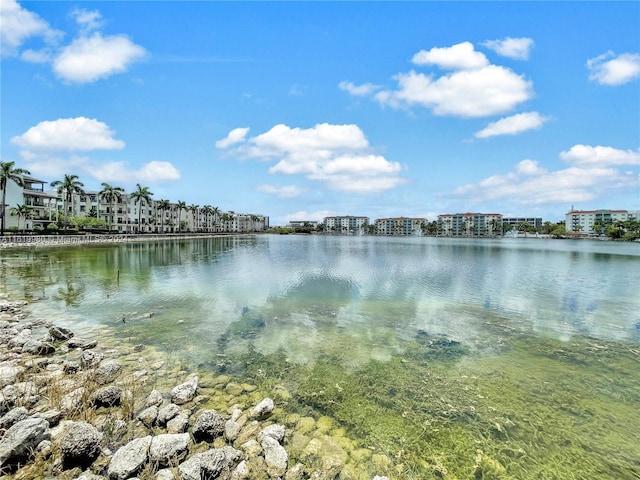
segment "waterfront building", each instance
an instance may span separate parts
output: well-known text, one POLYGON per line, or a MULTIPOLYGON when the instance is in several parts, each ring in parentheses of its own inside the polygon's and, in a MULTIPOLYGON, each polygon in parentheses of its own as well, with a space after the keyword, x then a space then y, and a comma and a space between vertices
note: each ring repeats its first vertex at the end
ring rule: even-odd
POLYGON ((427 222, 426 218, 419 218, 397 217, 395 218, 384 218, 375 220, 375 233, 378 235, 422 235, 422 226, 427 222))
POLYGON ((369 218, 362 216, 333 216, 331 217, 325 217, 323 221, 324 231, 327 233, 361 235, 367 232, 367 228, 369 224, 369 218))
POLYGON ((438 215, 437 224, 437 232, 438 236, 478 237, 488 237, 497 236, 502 234, 502 215, 495 213, 459 213, 455 214, 446 214, 438 215))
POLYGON ((542 217, 503 217, 502 219, 503 231, 518 229, 518 225, 527 224, 533 228, 538 232, 542 226, 542 217))
POLYGON ((605 233, 607 228, 614 226, 618 222, 624 222, 632 220, 638 221, 640 218, 640 211, 614 210, 603 209, 599 210, 575 210, 572 208, 565 216, 565 230, 574 234, 595 235, 605 233))
POLYGON ((293 220, 289 222, 288 227, 293 228, 302 228, 309 227, 315 229, 317 228, 320 222, 313 220, 314 221, 304 220, 293 220))
POLYGON ((73 193, 68 203, 55 191, 45 191, 46 182, 23 174, 24 188, 11 181, 7 182, 5 228, 18 227, 25 230, 31 230, 39 228, 46 230, 49 224, 60 224, 64 217, 93 217, 105 221, 112 231, 120 233, 176 233, 183 232, 206 233, 224 233, 263 232, 269 228, 269 217, 264 215, 229 212, 222 212, 211 206, 186 205, 182 202, 172 203, 151 199, 150 203, 142 200, 137 202, 130 194, 122 193, 118 198, 114 198, 109 201, 98 191, 86 191, 82 194, 73 193), (11 210, 20 204, 30 206, 30 217, 21 218, 11 214, 11 210))

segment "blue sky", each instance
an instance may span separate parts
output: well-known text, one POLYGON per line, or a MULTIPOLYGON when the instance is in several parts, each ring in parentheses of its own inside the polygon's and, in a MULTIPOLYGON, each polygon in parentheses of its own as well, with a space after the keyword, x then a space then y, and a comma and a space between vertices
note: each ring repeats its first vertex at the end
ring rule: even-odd
POLYGON ((1 160, 13 161, 42 180, 53 181, 68 173, 78 175, 88 189, 98 189, 102 181, 133 191, 136 182, 149 187, 155 198, 217 207, 222 210, 270 215, 273 226, 292 220, 320 220, 327 215, 404 216, 435 218, 437 214, 475 211, 561 220, 572 205, 579 209, 640 209, 640 2, 152 2, 1 1, 1 160))

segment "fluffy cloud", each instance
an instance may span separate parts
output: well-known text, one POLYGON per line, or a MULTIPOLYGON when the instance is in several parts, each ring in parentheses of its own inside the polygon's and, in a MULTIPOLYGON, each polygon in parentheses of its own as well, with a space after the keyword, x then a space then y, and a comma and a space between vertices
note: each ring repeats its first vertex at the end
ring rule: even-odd
POLYGON ((417 53, 413 56, 412 61, 415 65, 435 65, 443 69, 452 70, 464 70, 481 68, 490 64, 485 55, 480 52, 475 51, 474 46, 469 42, 465 42, 449 47, 439 48, 435 47, 428 51, 423 50, 417 53))
POLYGON ((41 122, 37 125, 28 129, 23 135, 12 137, 11 142, 29 151, 81 151, 121 149, 125 146, 124 142, 113 138, 114 133, 106 124, 95 119, 90 119, 83 117, 75 117, 41 122))
POLYGON ((124 35, 108 36, 104 37, 99 32, 95 32, 90 36, 79 37, 61 51, 59 55, 54 59, 53 66, 54 72, 63 79, 70 82, 81 83, 93 82, 127 70, 130 64, 145 57, 146 53, 145 49, 135 44, 124 35))
POLYGON ((164 161, 152 161, 143 165, 138 169, 133 169, 127 166, 125 162, 110 162, 94 165, 89 169, 85 172, 100 182, 120 182, 129 184, 136 183, 155 183, 180 180, 181 175, 178 169, 171 163, 164 161))
POLYGON ((640 54, 626 53, 616 56, 613 52, 609 52, 588 60, 587 67, 590 72, 589 79, 603 85, 613 86, 617 86, 625 84, 639 77, 640 77, 640 54))
POLYGON ((640 165, 640 149, 636 151, 630 150, 622 150, 611 147, 599 146, 592 146, 577 144, 567 151, 560 152, 560 158, 564 161, 575 165, 586 166, 600 166, 627 165, 640 165))
MULTIPOLYGON (((476 203, 486 201, 504 200, 521 205, 534 206, 545 204, 567 204, 573 202, 585 202, 613 192, 640 188, 639 179, 637 173, 619 170, 610 166, 616 164, 626 164, 619 158, 605 162, 585 162, 582 155, 583 147, 588 150, 602 148, 618 152, 622 151, 608 147, 587 147, 579 145, 560 155, 562 159, 573 164, 567 168, 555 171, 549 171, 543 168, 534 160, 524 160, 517 164, 513 171, 506 174, 491 176, 477 183, 465 185, 455 190, 453 195, 465 197, 476 203)), ((610 160, 614 156, 607 156, 610 160)))
POLYGON ((42 37, 47 44, 53 44, 59 41, 63 33, 51 28, 48 23, 37 15, 23 8, 14 0, 0 0, 0 31, 0 47, 2 56, 16 55, 21 45, 30 38, 35 37, 42 37))
POLYGON ((508 37, 502 40, 488 40, 482 43, 482 45, 494 51, 500 55, 511 58, 521 60, 528 60, 530 49, 532 48, 534 43, 532 39, 528 38, 514 38, 508 37))
POLYGON ((229 133, 226 138, 220 140, 215 143, 216 147, 221 149, 225 149, 231 146, 244 141, 249 131, 249 128, 236 128, 229 133))
POLYGON ((542 116, 537 112, 527 112, 500 119, 487 125, 484 129, 475 133, 475 138, 486 138, 501 135, 513 135, 521 133, 528 130, 537 129, 541 128, 544 123, 550 119, 542 116))
POLYGON ((89 11, 85 9, 77 8, 71 12, 72 17, 73 17, 81 28, 84 33, 88 32, 99 28, 102 24, 101 20, 102 16, 98 11, 89 11))
MULTIPOLYGON (((311 180, 322 182, 330 189, 359 194, 373 193, 391 189, 405 182, 400 175, 402 168, 400 164, 371 153, 368 141, 357 125, 334 125, 325 123, 306 129, 294 128, 284 125, 277 125, 265 133, 246 139, 235 147, 231 152, 236 157, 278 162, 269 169, 270 174, 302 175, 311 180)), ((220 142, 225 146, 228 136, 220 142)))
POLYGON ((256 187, 258 191, 279 197, 286 198, 293 198, 299 196, 304 190, 301 188, 294 185, 281 186, 266 184, 261 184, 256 187))
POLYGON ((383 89, 370 83, 357 86, 350 82, 342 81, 339 87, 352 95, 371 96, 382 105, 394 108, 410 108, 416 106, 431 109, 434 114, 443 116, 482 117, 506 113, 533 97, 532 83, 508 68, 491 64, 483 53, 476 51, 472 43, 464 42, 453 46, 420 51, 413 56, 412 62, 418 66, 434 66, 451 72, 439 76, 417 72, 413 70, 393 76, 397 83, 397 89, 383 89))

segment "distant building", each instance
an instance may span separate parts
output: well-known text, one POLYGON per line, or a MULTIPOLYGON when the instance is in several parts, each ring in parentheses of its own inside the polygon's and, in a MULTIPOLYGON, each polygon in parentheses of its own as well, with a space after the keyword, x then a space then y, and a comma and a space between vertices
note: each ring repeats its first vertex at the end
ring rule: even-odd
POLYGON ((437 224, 437 234, 440 236, 465 237, 487 237, 498 236, 502 234, 502 215, 493 213, 459 213, 455 214, 448 214, 438 215, 437 224))
POLYGON ((369 224, 369 218, 361 216, 334 216, 330 217, 324 217, 323 224, 325 233, 330 233, 348 235, 361 235, 367 232, 367 228, 369 224))
POLYGON ((537 231, 542 227, 542 217, 503 217, 502 222, 503 226, 503 230, 509 230, 516 229, 519 224, 525 223, 531 226, 537 231), (511 228, 506 228, 507 224, 511 228))
POLYGON ((640 211, 614 210, 572 210, 565 214, 565 228, 567 232, 586 235, 604 233, 608 227, 614 226, 616 222, 621 222, 640 219, 640 211))
POLYGON ((320 222, 313 220, 315 221, 303 220, 293 220, 295 221, 290 221, 288 225, 291 228, 302 228, 306 227, 317 228, 320 222))
POLYGON ((417 218, 397 217, 395 218, 387 218, 377 219, 375 222, 375 233, 378 235, 422 235, 422 225, 426 223, 426 218, 417 218))
POLYGON ((24 188, 12 181, 7 182, 5 218, 5 228, 17 227, 20 222, 20 228, 27 230, 31 230, 36 226, 44 228, 50 223, 56 221, 57 217, 57 210, 58 194, 51 192, 46 192, 43 187, 47 182, 32 177, 28 175, 23 175, 24 188), (12 209, 19 205, 26 205, 30 207, 30 216, 26 218, 20 218, 11 214, 12 209))

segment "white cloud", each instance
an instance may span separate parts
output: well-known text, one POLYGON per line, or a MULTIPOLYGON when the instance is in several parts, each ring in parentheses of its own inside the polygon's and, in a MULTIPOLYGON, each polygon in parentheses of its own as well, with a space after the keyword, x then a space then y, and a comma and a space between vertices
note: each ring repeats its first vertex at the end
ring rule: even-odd
POLYGON ((379 192, 393 188, 406 181, 400 175, 402 168, 400 164, 371 153, 368 141, 357 125, 334 125, 324 123, 308 129, 292 128, 286 125, 277 125, 266 132, 248 139, 237 145, 231 153, 237 157, 246 159, 250 158, 266 161, 278 160, 268 171, 272 174, 302 175, 311 180, 322 182, 330 189, 353 193, 370 193, 379 192))
POLYGON ((63 33, 51 28, 48 23, 41 18, 36 14, 27 10, 22 7, 14 0, 0 0, 0 37, 0 47, 2 56, 16 55, 24 42, 33 37, 42 37, 47 44, 53 44, 60 40, 63 33))
MULTIPOLYGON (((608 166, 606 162, 600 165, 585 163, 579 155, 575 156, 562 152, 560 157, 572 163, 568 168, 555 171, 549 171, 543 168, 534 160, 524 160, 517 164, 513 171, 506 174, 490 176, 474 184, 465 185, 456 189, 454 195, 468 198, 472 202, 477 203, 500 200, 531 207, 546 204, 566 205, 570 203, 589 201, 616 192, 636 189, 640 188, 640 183, 637 173, 619 170, 608 166)), ((620 159, 607 163, 613 166, 620 159)))
POLYGON ((606 53, 598 56, 587 61, 587 67, 590 72, 589 79, 603 85, 616 86, 622 85, 640 77, 640 54, 625 53, 617 56, 610 51, 606 53))
POLYGON ((219 140, 215 144, 217 148, 225 149, 233 145, 244 141, 246 136, 250 129, 248 128, 236 128, 229 133, 226 138, 219 140))
POLYGON ((431 109, 434 114, 443 116, 480 117, 503 114, 512 110, 518 105, 532 98, 533 94, 532 82, 505 67, 491 64, 483 53, 476 51, 471 43, 465 42, 453 46, 421 51, 415 54, 412 60, 415 65, 431 65, 453 71, 440 76, 412 71, 397 74, 393 77, 397 82, 397 89, 384 89, 369 83, 357 86, 349 82, 341 82, 339 87, 353 95, 369 95, 382 105, 394 108, 410 108, 416 106, 431 109))
POLYGON ((566 162, 581 166, 599 166, 601 167, 615 165, 640 165, 640 149, 636 151, 630 150, 622 150, 611 147, 599 146, 592 146, 577 144, 567 151, 560 152, 560 158, 566 162))
POLYGON ((459 71, 433 80, 432 76, 414 72, 396 75, 399 87, 396 91, 381 91, 374 97, 381 103, 396 108, 406 105, 411 106, 416 105, 432 109, 436 115, 448 115, 466 117, 481 117, 504 113, 532 97, 532 89, 531 82, 525 80, 505 67, 490 65, 479 69, 459 71))
POLYGON ((534 40, 525 37, 521 38, 515 38, 507 37, 502 40, 488 40, 482 43, 482 45, 494 51, 500 55, 511 58, 521 60, 528 60, 530 49, 534 46, 534 40))
POLYGON ((488 65, 489 61, 483 53, 475 51, 474 46, 468 41, 448 47, 441 48, 435 47, 428 51, 422 50, 413 56, 412 61, 415 65, 435 65, 443 69, 452 70, 461 70, 476 69, 484 67, 488 65))
POLYGON ((81 151, 121 149, 125 146, 124 142, 113 138, 114 133, 106 124, 95 119, 90 119, 83 117, 75 117, 41 122, 37 125, 28 129, 23 135, 12 137, 11 142, 27 150, 40 151, 81 151))
POLYGON ((53 68, 55 73, 64 80, 71 82, 82 83, 93 82, 127 70, 130 64, 145 57, 146 53, 144 48, 131 42, 128 37, 124 35, 108 36, 104 37, 99 32, 95 32, 90 36, 80 36, 69 45, 54 59, 53 68))
POLYGON ((89 11, 85 9, 75 8, 71 13, 71 15, 75 20, 81 28, 83 33, 87 33, 100 27, 102 24, 101 20, 102 16, 98 11, 89 11))
POLYGON ((51 62, 51 53, 50 49, 45 49, 37 50, 27 49, 20 54, 20 59, 27 62, 32 63, 41 63, 43 64, 51 62))
POLYGON ((541 128, 544 123, 550 119, 542 116, 537 112, 527 112, 518 114, 508 117, 503 118, 495 122, 488 124, 483 130, 479 131, 473 135, 477 138, 486 138, 501 135, 515 135, 529 130, 541 128))
POLYGON ((380 88, 380 87, 371 83, 367 83, 360 85, 356 85, 351 82, 347 81, 341 81, 338 86, 341 90, 345 91, 354 96, 367 96, 371 94, 380 88))
POLYGON ((298 196, 305 190, 295 185, 282 186, 267 184, 261 184, 256 187, 258 191, 279 197, 286 198, 293 198, 298 196))

